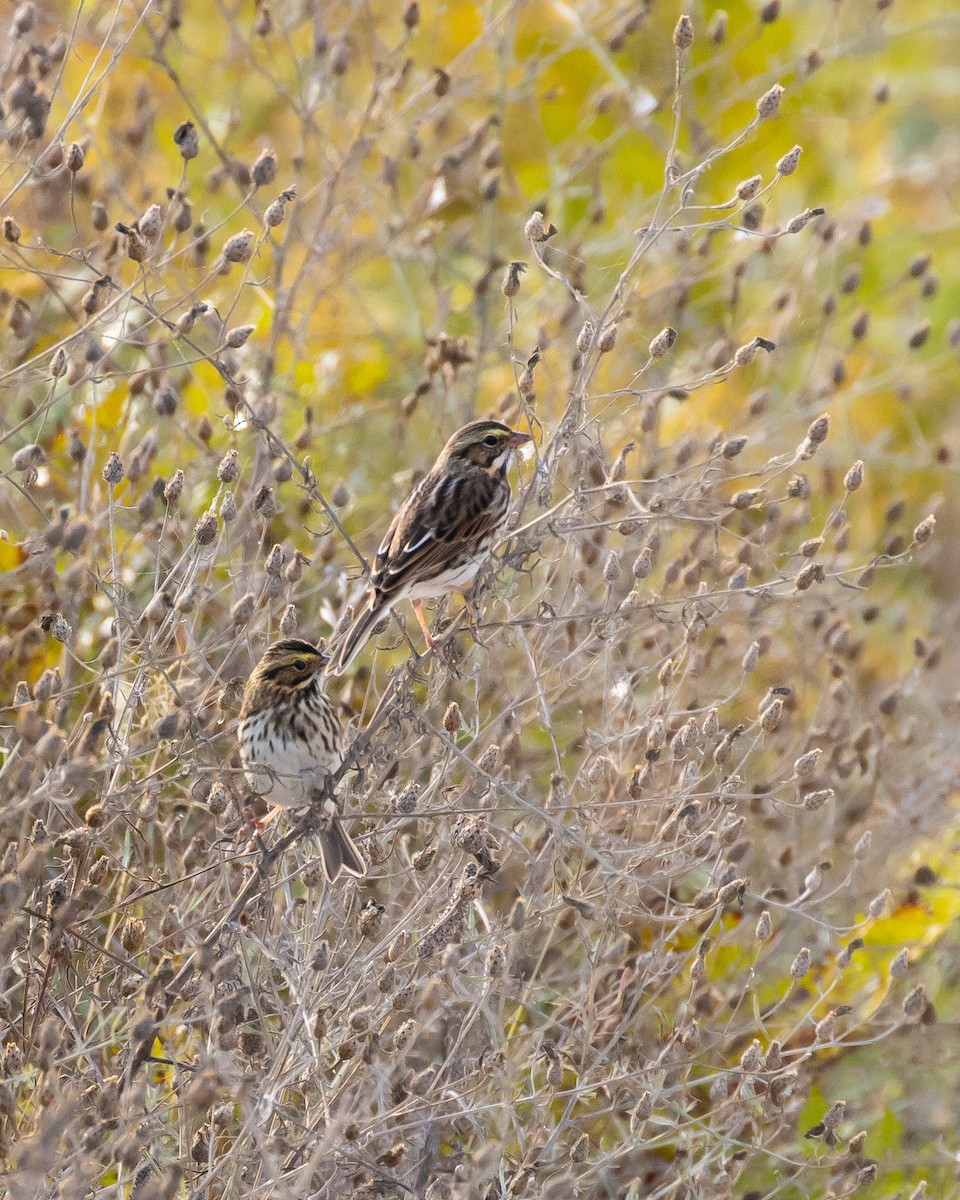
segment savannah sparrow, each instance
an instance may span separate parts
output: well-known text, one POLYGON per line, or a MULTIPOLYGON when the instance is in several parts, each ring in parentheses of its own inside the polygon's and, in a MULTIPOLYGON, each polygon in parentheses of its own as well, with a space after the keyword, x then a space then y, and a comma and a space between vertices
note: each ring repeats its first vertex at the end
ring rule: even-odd
MULTIPOLYGON (((334 707, 323 691, 322 669, 330 657, 309 642, 290 637, 269 646, 245 685, 238 731, 241 759, 250 788, 281 808, 308 804, 323 788, 325 776, 339 769, 343 753, 341 724, 334 707)), ((359 878, 366 873, 366 862, 343 827, 335 802, 328 797, 323 802, 322 819, 318 837, 324 874, 331 883, 344 871, 359 878)))
POLYGON ((422 612, 422 601, 455 592, 466 593, 507 514, 512 493, 506 475, 516 450, 532 438, 497 421, 483 420, 466 425, 452 435, 431 470, 400 506, 377 552, 368 587, 349 628, 337 637, 326 673, 341 674, 362 647, 375 625, 401 600, 410 600, 429 645, 434 644, 422 612))

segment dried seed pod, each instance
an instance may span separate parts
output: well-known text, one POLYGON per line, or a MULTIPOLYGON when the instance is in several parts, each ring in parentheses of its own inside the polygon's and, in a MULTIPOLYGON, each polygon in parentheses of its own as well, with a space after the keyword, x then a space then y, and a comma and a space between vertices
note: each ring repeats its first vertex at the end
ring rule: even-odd
POLYGON ((857 460, 849 469, 844 478, 844 487, 847 493, 857 491, 862 484, 864 473, 864 464, 862 460, 857 460))
POLYGON ((750 201, 756 196, 762 185, 762 175, 755 175, 740 182, 735 189, 736 198, 742 201, 750 201))
POLYGON ((790 151, 779 159, 776 165, 777 173, 782 176, 788 176, 794 173, 798 165, 802 150, 799 145, 795 145, 790 151))
POLYGON ((217 515, 211 510, 207 510, 196 523, 194 530, 194 536, 199 546, 208 546, 216 539, 218 528, 217 515))
POLYGON ((22 235, 22 231, 20 226, 14 218, 8 215, 3 217, 2 227, 5 240, 15 244, 19 242, 22 235))
POLYGON ((233 328, 227 332, 224 344, 227 348, 233 349, 237 349, 245 345, 249 338, 254 332, 256 327, 252 324, 248 324, 233 328))
POLYGON ((872 920, 878 919, 882 914, 888 903, 890 894, 889 889, 884 889, 880 893, 871 900, 867 907, 867 919, 872 920))
POLYGON ((920 1016, 926 1009, 928 1002, 925 989, 923 984, 918 984, 907 996, 903 1002, 903 1014, 908 1019, 913 1019, 920 1016))
POLYGON ((265 211, 264 218, 265 223, 268 228, 275 228, 282 224, 285 219, 285 206, 295 198, 295 189, 291 188, 286 190, 273 200, 265 211))
POLYGON ((42 447, 36 443, 30 443, 17 450, 12 457, 12 465, 14 469, 26 472, 35 472, 37 468, 45 462, 46 455, 42 447))
POLYGON ((501 285, 501 291, 505 297, 512 298, 517 295, 520 289, 520 276, 527 271, 527 264, 519 260, 509 263, 501 285))
POLYGON ((179 501, 183 491, 185 478, 183 469, 178 468, 172 477, 165 485, 163 489, 163 496, 165 501, 170 505, 175 504, 179 501))
POLYGON ((116 451, 112 451, 109 456, 106 464, 103 469, 102 476, 109 486, 114 486, 120 483, 124 477, 124 468, 123 463, 119 455, 116 451))
POLYGON ((256 595, 252 592, 248 592, 232 606, 230 613, 230 621, 232 626, 236 627, 244 625, 249 621, 256 607, 256 595))
POLYGON ((453 734, 457 732, 461 729, 463 722, 460 707, 456 701, 452 701, 447 708, 444 714, 443 721, 443 727, 448 733, 453 734))
POLYGON ((254 243, 254 234, 252 230, 245 229, 239 233, 232 236, 225 242, 223 249, 223 259, 229 263, 244 263, 249 261, 252 256, 254 243))
POLYGON ((761 120, 772 118, 778 113, 784 89, 781 85, 775 84, 757 101, 757 113, 761 120))
POLYGON ((694 37, 694 33, 692 21, 688 15, 681 15, 675 27, 673 35, 673 41, 679 52, 688 49, 692 44, 694 37))
POLYGON ((917 545, 923 545, 930 541, 933 535, 936 523, 936 517, 931 514, 924 518, 915 528, 913 532, 913 543, 917 545))
POLYGON ((673 328, 669 327, 664 327, 653 339, 649 345, 649 353, 652 358, 657 359, 664 357, 676 342, 677 334, 673 328))
POLYGON ((796 982, 803 978, 810 970, 811 958, 809 948, 802 947, 791 964, 790 971, 791 979, 796 982))
POLYGON ((253 182, 256 187, 264 186, 274 181, 276 177, 277 158, 275 153, 269 149, 264 149, 258 156, 251 169, 251 174, 253 182))
POLYGON ((910 332, 907 345, 911 349, 919 349, 927 342, 932 328, 931 321, 923 321, 910 332))
POLYGON ((221 483, 228 484, 235 481, 238 474, 238 451, 235 449, 231 449, 224 454, 218 465, 217 475, 221 483))
POLYGON ((524 236, 529 240, 536 243, 543 243, 556 234, 557 230, 553 224, 545 225, 543 212, 535 211, 527 221, 524 228, 524 236))
POLYGON ((173 139, 182 157, 186 161, 196 158, 199 153, 199 138, 194 122, 188 121, 178 126, 173 135, 173 139))

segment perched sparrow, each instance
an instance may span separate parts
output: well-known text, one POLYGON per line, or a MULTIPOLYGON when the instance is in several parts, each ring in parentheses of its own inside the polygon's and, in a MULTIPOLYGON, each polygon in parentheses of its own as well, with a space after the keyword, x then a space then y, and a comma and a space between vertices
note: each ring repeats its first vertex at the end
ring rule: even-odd
POLYGON ((430 472, 408 496, 396 514, 378 550, 367 593, 360 602, 352 625, 336 639, 326 673, 339 674, 348 666, 375 626, 401 600, 410 600, 429 645, 434 645, 422 613, 422 600, 467 591, 507 514, 511 496, 507 473, 516 449, 530 441, 530 435, 513 430, 498 421, 486 420, 465 425, 450 438, 430 472))
MULTIPOLYGON (((338 770, 342 760, 342 727, 333 705, 323 692, 322 670, 329 657, 309 642, 292 638, 276 642, 267 649, 251 675, 244 690, 238 733, 241 759, 249 786, 279 807, 306 805, 323 789, 325 775, 338 770)), ((359 878, 366 873, 366 862, 343 827, 335 802, 329 798, 323 800, 323 820, 318 834, 323 871, 331 883, 344 871, 359 878)))

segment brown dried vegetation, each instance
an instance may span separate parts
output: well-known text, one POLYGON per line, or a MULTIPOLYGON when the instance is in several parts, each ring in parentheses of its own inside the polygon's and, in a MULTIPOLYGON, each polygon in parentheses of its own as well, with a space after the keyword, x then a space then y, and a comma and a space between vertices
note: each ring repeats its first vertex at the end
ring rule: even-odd
MULTIPOLYGON (((257 3, 234 30, 218 6, 132 2, 63 17, 55 5, 21 4, 7 24, 0 68, 3 226, 0 603, 0 1157, 11 1197, 172 1196, 661 1197, 922 1195, 926 1177, 951 1186, 957 1130, 922 1105, 909 1069, 932 1053, 937 973, 921 961, 949 924, 935 842, 954 788, 952 605, 937 598, 935 509, 950 460, 933 400, 957 383, 957 331, 943 320, 931 258, 888 227, 881 245, 858 197, 835 187, 821 204, 794 128, 775 136, 797 86, 813 97, 817 72, 853 51, 842 37, 786 64, 769 45, 790 20, 778 2, 697 23, 651 4, 521 5, 325 5, 308 21, 296 6, 257 3), (421 658, 419 634, 391 620, 333 690, 356 739, 338 790, 371 875, 326 888, 305 818, 249 846, 249 796, 233 746, 242 684, 267 641, 282 634, 323 637, 357 594, 362 565, 395 504, 460 421, 488 412, 536 432, 536 454, 519 469, 512 522, 481 582, 478 626, 452 601, 434 617, 442 646, 421 658), (525 110, 552 105, 556 65, 572 42, 610 77, 579 100, 573 132, 524 154, 525 110), (625 188, 620 139, 659 174, 642 192, 625 188), (751 76, 732 76, 730 40, 756 48, 751 76), (879 1130, 894 1102, 909 1133, 898 1143, 879 1130), (853 412, 860 394, 884 409, 866 421, 853 412)), ((835 19, 815 3, 789 36, 835 19)), ((886 39, 880 3, 869 9, 870 39, 886 39)))

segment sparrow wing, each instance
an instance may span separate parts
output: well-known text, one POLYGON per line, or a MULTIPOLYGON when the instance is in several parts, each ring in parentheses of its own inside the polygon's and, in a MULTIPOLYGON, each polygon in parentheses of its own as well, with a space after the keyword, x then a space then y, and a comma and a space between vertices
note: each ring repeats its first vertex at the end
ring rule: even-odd
POLYGON ((478 471, 457 475, 432 473, 425 477, 399 509, 377 553, 371 581, 381 603, 390 599, 410 585, 435 578, 481 549, 504 519, 509 503, 509 486, 504 478, 478 471))

